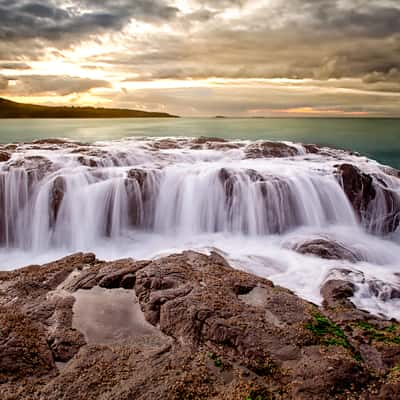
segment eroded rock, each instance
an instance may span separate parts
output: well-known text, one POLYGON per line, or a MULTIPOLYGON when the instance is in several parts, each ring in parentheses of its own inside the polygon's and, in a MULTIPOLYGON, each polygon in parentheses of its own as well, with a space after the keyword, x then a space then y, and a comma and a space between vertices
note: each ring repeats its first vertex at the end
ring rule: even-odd
POLYGON ((322 258, 332 260, 346 260, 352 262, 362 261, 362 256, 353 251, 347 248, 338 242, 331 240, 320 238, 322 239, 316 239, 297 244, 296 246, 292 249, 301 254, 313 255, 322 258))
POLYGON ((55 368, 53 357, 49 347, 46 341, 44 329, 38 323, 33 321, 21 313, 18 309, 5 307, 0 307, 0 314, 0 384, 11 380, 16 380, 27 377, 46 375, 55 368))
MULTIPOLYGON (((24 355, 33 339, 38 358, 24 360, 13 371, 7 360, 3 362, 6 373, 0 387, 5 399, 58 399, 62 398, 118 400, 127 399, 225 399, 242 400, 247 397, 281 400, 362 399, 369 393, 392 396, 397 390, 393 379, 395 366, 400 362, 399 325, 359 311, 349 301, 353 288, 347 281, 328 279, 322 290, 326 300, 325 308, 319 308, 301 299, 288 290, 275 286, 269 281, 231 268, 224 258, 215 252, 208 256, 190 251, 155 260, 139 262, 129 259, 101 263, 92 255, 78 254, 53 263, 0 274, 0 285, 8 290, 0 292, 1 304, 12 303, 18 317, 34 333, 22 347, 24 355), (23 378, 28 370, 38 379, 28 381, 23 378), (67 362, 58 372, 55 367, 54 360, 67 362)), ((11 345, 11 357, 20 353, 21 347, 11 345)), ((17 325, 9 331, 21 332, 17 325)))
POLYGON ((299 155, 299 150, 295 147, 282 142, 262 141, 264 142, 259 142, 246 146, 245 149, 246 158, 272 158, 291 157, 299 155))

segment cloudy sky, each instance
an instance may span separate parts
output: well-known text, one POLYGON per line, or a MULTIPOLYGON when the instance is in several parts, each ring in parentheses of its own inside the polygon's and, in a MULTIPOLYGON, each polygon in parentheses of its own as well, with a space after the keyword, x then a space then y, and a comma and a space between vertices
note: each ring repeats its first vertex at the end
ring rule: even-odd
POLYGON ((0 95, 14 100, 42 104, 66 104, 132 108, 161 111, 190 116, 228 115, 249 116, 400 116, 400 0, 114 0, 0 0, 0 95))

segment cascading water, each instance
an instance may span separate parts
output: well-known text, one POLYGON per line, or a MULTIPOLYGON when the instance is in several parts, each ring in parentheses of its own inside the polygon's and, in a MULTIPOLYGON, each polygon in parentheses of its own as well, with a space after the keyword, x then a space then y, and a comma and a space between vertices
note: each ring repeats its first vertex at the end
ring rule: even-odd
POLYGON ((400 265, 400 247, 395 243, 400 209, 400 178, 383 171, 383 167, 372 161, 343 152, 286 143, 251 142, 228 142, 171 138, 160 140, 127 140, 89 145, 59 141, 18 145, 11 150, 9 160, 0 164, 0 266, 9 268, 45 261, 76 251, 94 251, 99 257, 108 259, 129 256, 136 258, 152 257, 189 248, 205 251, 217 247, 235 266, 265 276, 315 302, 320 301, 319 286, 332 270, 351 268, 364 277, 355 283, 361 289, 353 300, 356 304, 377 313, 400 317, 397 307, 399 301, 368 292, 367 283, 372 280, 387 283, 391 288, 399 287, 399 279, 395 274, 400 265), (339 260, 326 260, 297 253, 294 244, 306 241, 314 236, 335 241, 362 256, 357 264, 339 260))

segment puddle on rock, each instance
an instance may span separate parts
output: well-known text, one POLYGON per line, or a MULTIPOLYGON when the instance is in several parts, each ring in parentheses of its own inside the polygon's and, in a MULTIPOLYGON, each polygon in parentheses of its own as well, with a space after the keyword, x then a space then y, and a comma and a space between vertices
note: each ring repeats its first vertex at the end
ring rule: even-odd
POLYGON ((128 340, 148 335, 161 335, 160 331, 146 321, 135 294, 134 290, 116 289, 111 290, 98 287, 88 290, 79 290, 74 293, 76 300, 73 309, 73 327, 83 333, 88 344, 99 344, 119 342, 124 340, 128 340))

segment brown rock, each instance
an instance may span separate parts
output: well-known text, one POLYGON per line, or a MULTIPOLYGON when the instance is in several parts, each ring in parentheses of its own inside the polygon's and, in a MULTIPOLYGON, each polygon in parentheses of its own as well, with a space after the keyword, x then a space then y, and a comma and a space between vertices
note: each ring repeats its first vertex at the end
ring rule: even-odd
MULTIPOLYGON (((5 399, 35 400, 68 398, 79 399, 127 400, 186 399, 242 400, 249 397, 279 400, 323 400, 374 399, 366 394, 396 398, 395 366, 400 362, 400 345, 396 344, 400 325, 361 312, 346 303, 354 288, 344 280, 328 280, 322 291, 329 303, 329 308, 319 308, 301 299, 288 290, 274 286, 270 281, 231 268, 223 257, 214 252, 209 256, 190 251, 155 260, 140 262, 128 259, 111 262, 98 262, 93 255, 78 254, 41 267, 34 266, 18 271, 0 273, 0 304, 13 303, 13 311, 23 322, 9 331, 20 332, 24 339, 23 353, 29 353, 31 339, 35 341, 34 349, 50 356, 50 364, 32 362, 30 356, 17 361, 17 372, 10 367, 10 361, 3 361, 5 372, 0 390, 5 399), (93 311, 84 309, 91 295, 95 312, 96 330, 101 328, 113 337, 108 343, 91 341, 85 344, 80 333, 72 328, 71 321, 75 320, 74 327, 88 333, 77 321, 92 329, 92 321, 88 320, 93 311), (139 318, 147 328, 134 337, 121 328, 136 323, 139 318), (53 358, 66 364, 55 374, 53 358), (67 292, 84 288, 91 289, 72 294, 78 299, 73 308, 74 300, 67 292), (22 327, 25 323, 34 334, 26 338, 22 327), (133 319, 125 323, 131 307, 135 307, 133 319), (33 380, 24 378, 28 369, 34 371, 33 380), (135 290, 111 289, 125 285, 135 290), (101 282, 104 288, 94 287, 101 282)), ((22 346, 13 346, 12 354, 22 346)))
POLYGON ((376 194, 372 177, 360 171, 356 166, 349 164, 343 164, 338 167, 339 176, 341 177, 343 188, 348 198, 356 212, 359 216, 366 211, 370 202, 375 198, 376 194))
POLYGON ((66 189, 66 184, 65 180, 62 176, 58 176, 53 182, 53 183, 50 202, 50 209, 52 213, 51 218, 52 223, 54 223, 57 219, 57 218, 61 204, 63 200, 66 189))
POLYGON ((4 162, 8 161, 11 157, 11 156, 8 152, 4 151, 0 151, 0 162, 4 162))
POLYGON ((245 149, 246 158, 272 158, 291 157, 299 155, 298 149, 294 147, 281 142, 275 142, 266 141, 262 142, 259 142, 246 146, 245 149))
POLYGON ((329 280, 323 284, 321 289, 321 293, 324 299, 324 305, 329 307, 333 307, 339 305, 346 306, 350 308, 354 307, 348 298, 354 296, 355 287, 353 283, 346 281, 345 280, 333 280, 329 280))
POLYGON ((38 376, 47 374, 52 371, 55 367, 51 351, 46 341, 44 331, 39 324, 33 322, 15 309, 1 307, 0 312, 0 383, 10 380, 14 380, 26 377, 38 376))
POLYGON ((316 240, 307 241, 303 243, 296 245, 293 250, 301 254, 305 254, 314 255, 321 258, 333 260, 346 260, 352 262, 362 261, 362 257, 354 252, 348 249, 339 243, 332 240, 322 239, 314 239, 316 240))

